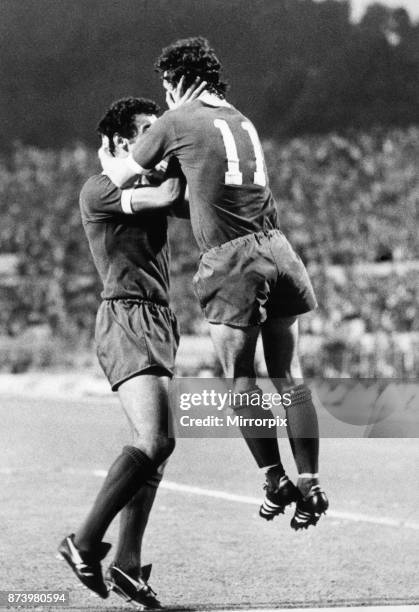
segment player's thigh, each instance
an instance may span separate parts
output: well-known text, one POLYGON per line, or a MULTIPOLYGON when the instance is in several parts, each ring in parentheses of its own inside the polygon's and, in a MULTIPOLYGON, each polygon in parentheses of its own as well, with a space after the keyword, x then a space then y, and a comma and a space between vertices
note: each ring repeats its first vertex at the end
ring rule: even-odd
POLYGON ((229 378, 248 377, 255 377, 254 365, 256 346, 260 328, 259 326, 242 327, 234 327, 227 325, 210 323, 210 332, 216 353, 220 361, 223 368, 224 375, 229 378))
MULTIPOLYGON (((301 368, 298 353, 298 317, 270 318, 262 325, 262 337, 264 353, 268 374, 272 379, 280 379, 287 383, 293 384, 296 380, 302 378, 301 368)), ((275 385, 281 386, 281 382, 278 380, 275 385)))
POLYGON ((169 377, 152 373, 141 373, 122 383, 118 388, 118 394, 124 411, 132 428, 136 435, 146 438, 150 438, 154 436, 166 436, 171 417, 168 397, 169 377))

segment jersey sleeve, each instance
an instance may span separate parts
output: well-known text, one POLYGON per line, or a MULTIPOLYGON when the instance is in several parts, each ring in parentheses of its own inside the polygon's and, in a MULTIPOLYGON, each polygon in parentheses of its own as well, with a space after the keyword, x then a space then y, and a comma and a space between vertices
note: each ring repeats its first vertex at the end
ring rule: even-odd
POLYGON ((168 111, 158 119, 138 141, 134 146, 132 153, 134 159, 143 169, 151 169, 165 157, 170 157, 174 152, 176 148, 175 119, 174 111, 168 111))
POLYGON ((121 190, 113 184, 107 176, 102 174, 91 177, 85 184, 82 189, 80 195, 80 205, 83 221, 90 222, 99 222, 108 220, 116 215, 124 212, 121 203, 121 190))
POLYGON ((183 175, 180 164, 176 157, 172 156, 164 158, 159 164, 157 168, 153 168, 150 172, 145 175, 142 175, 141 180, 141 185, 148 185, 157 186, 167 179, 176 178, 183 178, 183 175))

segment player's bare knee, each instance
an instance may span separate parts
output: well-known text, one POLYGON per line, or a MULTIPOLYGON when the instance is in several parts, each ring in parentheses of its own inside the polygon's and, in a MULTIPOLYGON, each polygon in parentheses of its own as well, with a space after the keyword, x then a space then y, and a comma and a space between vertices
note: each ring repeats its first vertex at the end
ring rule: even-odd
POLYGON ((173 452, 175 448, 176 443, 174 438, 166 435, 159 435, 156 440, 155 453, 155 459, 160 463, 167 460, 173 452))
POLYGON ((155 436, 154 440, 150 443, 151 452, 153 456, 153 460, 160 463, 168 459, 174 450, 175 446, 175 439, 169 437, 162 433, 155 436))
POLYGON ((281 393, 289 390, 299 385, 303 384, 303 377, 301 368, 298 363, 294 368, 281 368, 279 367, 275 374, 275 377, 271 379, 273 384, 278 392, 281 393))
POLYGON ((172 453, 175 447, 175 439, 170 437, 165 433, 155 433, 151 435, 143 435, 138 432, 134 439, 133 445, 140 449, 153 461, 160 464, 167 460, 172 453))
POLYGON ((298 352, 298 317, 274 318, 268 321, 263 325, 262 332, 263 347, 268 373, 278 391, 280 392, 302 382, 302 372, 298 352))
POLYGON ((245 327, 237 327, 221 324, 210 324, 210 331, 217 355, 222 365, 224 376, 228 378, 250 377, 254 377, 254 363, 257 337, 259 333, 259 327, 255 326, 245 327))

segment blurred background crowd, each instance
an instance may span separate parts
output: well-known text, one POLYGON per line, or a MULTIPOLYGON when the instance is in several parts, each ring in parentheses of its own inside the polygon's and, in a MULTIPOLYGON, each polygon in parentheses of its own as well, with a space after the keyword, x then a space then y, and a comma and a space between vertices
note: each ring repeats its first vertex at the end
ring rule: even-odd
MULTIPOLYGON (((100 288, 80 221, 77 196, 85 179, 98 171, 94 126, 108 103, 125 95, 145 95, 162 101, 162 92, 151 67, 162 46, 183 35, 206 34, 221 57, 231 88, 229 99, 253 120, 262 137, 272 188, 279 207, 281 227, 308 267, 319 302, 318 310, 301 318, 301 346, 305 371, 312 376, 415 376, 419 365, 419 275, 418 228, 419 174, 419 27, 405 10, 372 4, 358 23, 350 19, 350 3, 343 0, 265 0, 259 4, 251 0, 177 0, 176 5, 165 0, 111 1, 2 0, 0 27, 2 54, 0 77, 11 86, 0 95, 0 370, 17 372, 40 367, 86 367, 94 362, 93 333, 100 288)), ((179 374, 192 376, 217 369, 191 283, 199 255, 188 222, 171 220, 173 302, 185 340, 179 359, 179 374)))

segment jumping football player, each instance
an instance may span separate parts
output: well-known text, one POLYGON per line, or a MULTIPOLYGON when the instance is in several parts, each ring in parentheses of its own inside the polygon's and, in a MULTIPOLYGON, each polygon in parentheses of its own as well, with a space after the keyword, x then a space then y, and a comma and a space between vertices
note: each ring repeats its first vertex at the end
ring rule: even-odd
MULTIPOLYGON (((162 474, 162 466, 174 449, 174 440, 168 437, 168 420, 170 416, 168 398, 168 382, 173 374, 178 335, 176 319, 169 306, 169 255, 167 241, 167 207, 183 199, 184 185, 169 165, 166 178, 160 186, 133 185, 124 192, 117 188, 105 173, 91 177, 84 185, 80 197, 82 220, 94 261, 103 284, 102 302, 98 310, 95 335, 99 360, 113 391, 117 391, 132 431, 132 444, 125 446, 111 467, 87 518, 77 531, 64 539, 58 551, 83 583, 105 599, 109 588, 125 599, 153 608, 161 606, 147 583, 151 566, 141 568, 141 545, 148 518, 162 474), (114 516, 121 510, 119 540, 115 556, 104 581, 100 564, 111 546, 101 541, 114 516)), ((137 98, 125 98, 114 103, 99 122, 98 131, 106 139, 115 158, 124 158, 137 141, 141 139, 156 119, 158 108, 154 102, 137 98)))
POLYGON ((277 208, 270 189, 262 149, 257 132, 251 122, 225 100, 226 85, 220 79, 221 63, 204 38, 198 37, 178 41, 163 50, 155 66, 162 76, 169 109, 133 147, 131 155, 123 161, 111 159, 105 149, 100 157, 114 183, 121 185, 131 176, 152 167, 167 155, 178 159, 188 183, 192 229, 202 253, 198 271, 194 278, 194 286, 205 316, 209 322, 211 336, 226 377, 234 379, 234 392, 248 393, 251 402, 235 406, 246 417, 271 417, 270 411, 254 407, 253 395, 262 393, 256 385, 254 361, 257 338, 261 330, 268 373, 280 393, 289 392, 293 401, 286 411, 289 439, 299 475, 296 488, 286 476, 280 458, 277 439, 268 436, 255 439, 245 426, 241 430, 259 467, 266 469, 266 495, 259 514, 268 520, 283 512, 286 505, 296 501, 296 509, 291 524, 295 530, 315 525, 328 506, 327 498, 319 483, 318 472, 319 435, 317 417, 310 390, 305 384, 298 384, 303 379, 297 352, 298 315, 312 310, 317 304, 305 267, 279 228, 277 208), (184 89, 193 85, 197 78, 206 81, 206 90, 194 101, 184 106, 178 104, 184 89))

